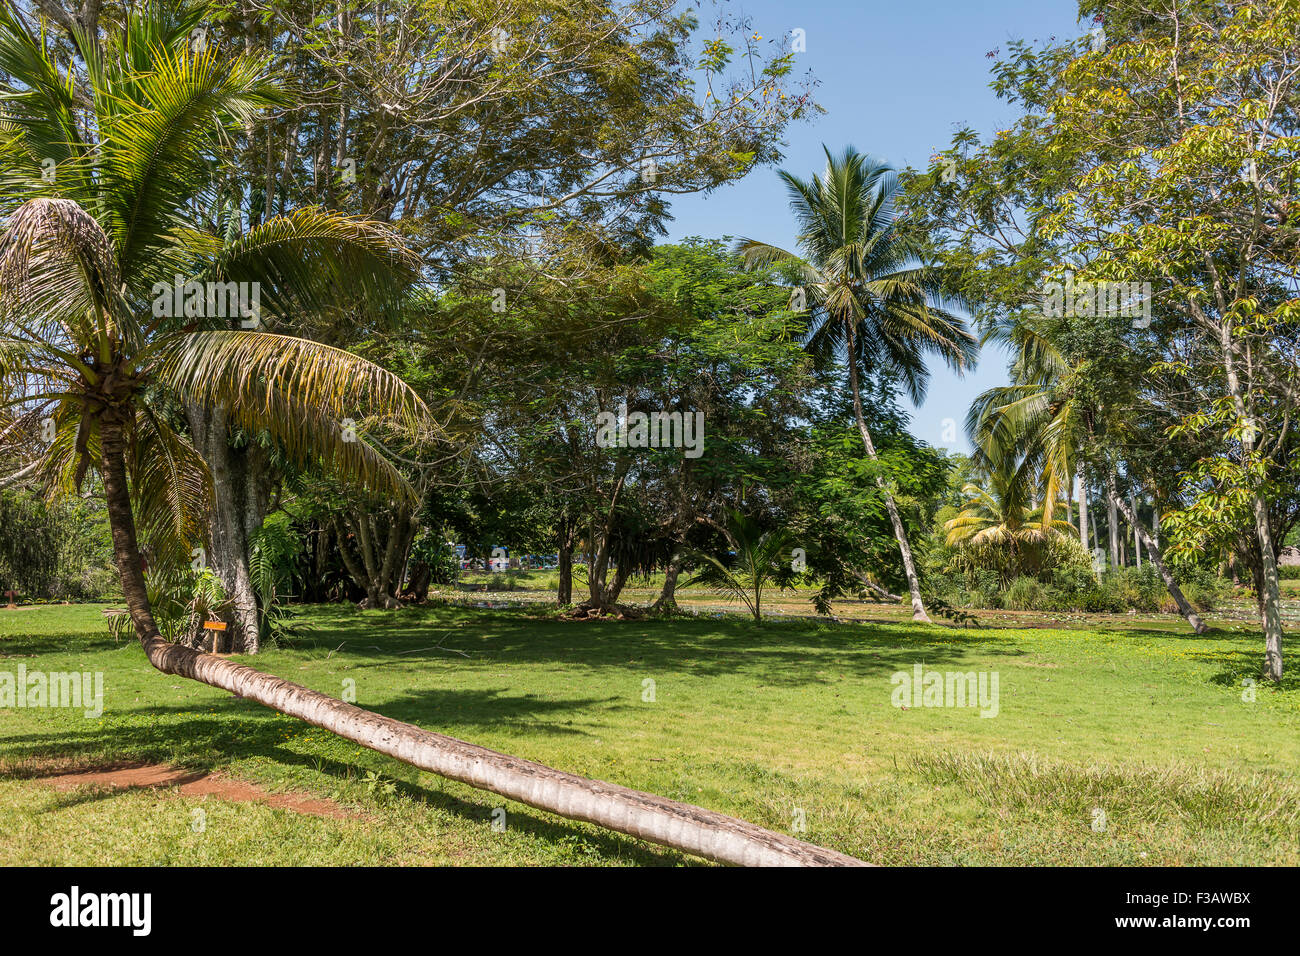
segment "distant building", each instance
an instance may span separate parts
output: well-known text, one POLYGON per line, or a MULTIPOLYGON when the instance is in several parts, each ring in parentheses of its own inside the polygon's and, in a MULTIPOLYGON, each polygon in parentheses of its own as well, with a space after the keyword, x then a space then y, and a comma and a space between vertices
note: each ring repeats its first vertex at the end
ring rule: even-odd
POLYGON ((1300 566, 1300 547, 1292 546, 1288 546, 1280 549, 1278 561, 1280 566, 1300 566))

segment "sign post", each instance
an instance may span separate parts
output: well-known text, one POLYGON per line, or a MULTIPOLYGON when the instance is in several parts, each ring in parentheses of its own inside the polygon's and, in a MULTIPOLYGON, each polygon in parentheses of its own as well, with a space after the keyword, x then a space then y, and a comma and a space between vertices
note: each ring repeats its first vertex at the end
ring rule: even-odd
POLYGON ((227 623, 219 621, 205 621, 203 625, 204 630, 213 631, 212 638, 212 653, 220 653, 221 641, 221 635, 227 628, 227 623))

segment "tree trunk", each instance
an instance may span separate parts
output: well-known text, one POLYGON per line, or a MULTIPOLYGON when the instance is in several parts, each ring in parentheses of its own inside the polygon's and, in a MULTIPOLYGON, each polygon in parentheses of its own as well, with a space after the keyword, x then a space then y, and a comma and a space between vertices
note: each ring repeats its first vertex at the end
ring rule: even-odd
POLYGON ((1108 511, 1108 526, 1110 561, 1112 568, 1121 567, 1120 562, 1118 528, 1118 516, 1112 475, 1108 479, 1108 485, 1110 491, 1107 497, 1108 511))
MULTIPOLYGON (((882 475, 876 474, 876 483, 882 494, 900 551, 910 593, 914 622, 931 623, 923 603, 909 542, 895 502, 882 475)), ((866 423, 862 405, 852 331, 850 327, 848 347, 848 359, 850 382, 856 420, 866 452, 873 462, 879 461, 866 423)))
POLYGON ((1282 641, 1283 633, 1280 606, 1280 586, 1271 526, 1265 500, 1262 495, 1256 493, 1253 503, 1255 529, 1260 548, 1262 587, 1260 592, 1262 607, 1262 622, 1266 644, 1265 665, 1265 676, 1272 681, 1280 681, 1283 675, 1282 641))
POLYGON ((557 603, 562 607, 572 604, 572 578, 573 558, 572 543, 565 541, 561 541, 558 551, 558 570, 557 603))
POLYGON ((864 865, 860 861, 712 811, 549 768, 387 718, 229 660, 164 641, 152 616, 142 571, 126 474, 121 421, 111 420, 109 412, 101 420, 101 467, 116 563, 133 624, 150 664, 163 673, 186 677, 254 701, 327 730, 356 743, 423 769, 561 816, 586 821, 711 860, 741 865, 864 865))
POLYGON ((250 528, 259 527, 265 515, 257 508, 258 492, 251 485, 241 453, 231 449, 228 414, 225 409, 188 405, 187 414, 195 446, 211 471, 213 498, 210 511, 207 545, 207 564, 220 580, 231 606, 230 631, 226 638, 231 650, 255 655, 260 649, 260 608, 250 571, 250 528))
MULTIPOLYGON (((1278 576, 1272 530, 1266 499, 1257 487, 1252 502, 1256 541, 1259 552, 1259 561, 1255 578, 1265 640, 1265 675, 1271 680, 1280 682, 1283 672, 1282 649, 1282 627, 1278 576)), ((1236 350, 1230 321, 1225 318, 1218 327, 1228 388, 1240 420, 1248 426, 1241 439, 1243 456, 1252 456, 1256 447, 1256 438, 1253 430, 1254 420, 1247 398, 1254 391, 1241 382, 1237 371, 1236 350)))
POLYGON ((400 607, 401 578, 417 523, 409 508, 395 505, 377 516, 365 502, 357 502, 345 515, 351 534, 345 534, 342 526, 337 527, 340 540, 340 553, 345 566, 355 582, 365 593, 364 606, 371 608, 392 609, 400 607))
POLYGON ((417 603, 423 603, 427 601, 431 584, 432 570, 431 566, 425 561, 417 561, 411 569, 410 594, 417 603))
POLYGON ((616 602, 627 575, 620 569, 616 569, 616 579, 614 585, 607 585, 608 572, 611 564, 615 533, 618 501, 624 486, 631 462, 629 457, 623 457, 618 463, 615 474, 615 483, 605 515, 599 519, 593 518, 589 523, 588 540, 595 548, 588 566, 589 599, 586 605, 601 610, 612 607, 616 602))
POLYGON ((670 559, 666 568, 664 585, 659 596, 651 606, 651 611, 670 610, 676 610, 675 590, 682 566, 680 555, 675 553, 670 559))
POLYGON ((1136 500, 1134 496, 1130 494, 1129 499, 1130 510, 1134 516, 1132 522, 1133 526, 1135 567, 1140 569, 1142 564, 1141 551, 1141 546, 1137 522, 1138 512, 1136 500))
POLYGON ((1084 550, 1089 551, 1088 509, 1086 477, 1083 465, 1081 461, 1077 467, 1079 485, 1078 500, 1079 522, 1080 541, 1084 550))
POLYGON ((1133 525, 1135 531, 1147 545, 1151 562, 1157 569, 1168 591, 1182 614, 1197 634, 1204 634, 1207 627, 1184 596, 1162 558, 1161 552, 1134 514, 1129 512, 1127 504, 1119 497, 1113 473, 1108 476, 1108 497, 1112 506, 1124 511, 1126 519, 1133 525))

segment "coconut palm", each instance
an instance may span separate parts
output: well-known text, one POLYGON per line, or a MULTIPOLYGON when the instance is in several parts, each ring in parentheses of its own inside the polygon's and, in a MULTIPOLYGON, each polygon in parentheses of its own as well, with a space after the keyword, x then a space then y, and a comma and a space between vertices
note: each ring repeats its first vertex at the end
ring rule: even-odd
POLYGON ((1052 504, 1045 501, 1041 507, 1031 507, 1028 500, 1028 484, 1023 480, 1021 463, 1009 455, 997 460, 982 482, 969 482, 961 489, 965 499, 960 513, 945 523, 946 543, 950 546, 962 546, 982 566, 993 567, 1003 572, 1004 579, 1025 572, 1035 573, 1040 570, 1054 539, 1060 539, 1073 533, 1072 525, 1051 518, 1052 504))
POLYGON ((1068 495, 1077 473, 1079 480, 1079 536, 1082 547, 1088 550, 1086 481, 1082 454, 1091 410, 1074 386, 1076 377, 1087 372, 1072 366, 1051 341, 1028 322, 1005 320, 993 324, 982 337, 981 346, 998 341, 1014 349, 1010 385, 992 387, 976 397, 967 415, 966 428, 974 448, 973 460, 977 466, 996 473, 1006 457, 1020 460, 1015 479, 1025 484, 1042 483, 1045 506, 1042 515, 1045 524, 1052 521, 1057 500, 1068 495))
MULTIPOLYGON (((797 270, 803 283, 794 294, 810 309, 805 344, 809 352, 822 361, 837 360, 846 363, 856 422, 867 454, 874 462, 878 456, 863 411, 860 384, 862 377, 877 374, 898 379, 915 402, 922 400, 930 377, 926 358, 936 355, 959 372, 973 364, 978 348, 964 321, 950 311, 937 274, 920 261, 913 245, 895 225, 895 203, 900 187, 895 171, 849 148, 838 158, 826 150, 827 164, 822 176, 805 180, 785 171, 781 172, 798 225, 797 253, 751 239, 741 239, 736 248, 751 268, 785 262, 797 270)), ((898 544, 910 591, 914 620, 928 622, 908 538, 893 494, 883 474, 875 475, 898 544)))
MULTIPOLYGON (((260 61, 194 53, 187 45, 202 10, 181 8, 159 16, 129 16, 124 33, 105 50, 76 35, 85 71, 67 75, 13 7, 0 12, 0 73, 6 74, 0 212, 9 221, 3 251, 8 338, 3 359, 8 384, 40 385, 34 393, 18 386, 11 395, 57 427, 38 471, 51 491, 77 487, 102 450, 103 425, 121 437, 138 502, 168 500, 170 508, 138 508, 139 530, 153 566, 188 563, 210 499, 207 486, 229 480, 219 468, 209 474, 177 430, 178 412, 195 405, 215 408, 234 425, 271 432, 292 459, 322 459, 369 488, 405 491, 397 472, 363 440, 352 442, 338 424, 374 397, 380 405, 413 407, 414 396, 398 380, 345 353, 308 342, 252 331, 331 309, 340 289, 349 289, 349 301, 383 302, 409 281, 415 265, 386 229, 317 209, 304 209, 243 232, 214 165, 222 137, 277 97, 260 61)), ((255 603, 251 588, 227 581, 233 603, 255 603)), ((239 634, 242 649, 257 652, 257 631, 239 634)), ((236 516, 219 514, 215 527, 230 526, 236 516)), ((206 546, 219 552, 224 542, 218 532, 206 546)))
POLYGON ((346 420, 367 411, 417 422, 427 410, 398 378, 349 353, 305 340, 240 327, 247 317, 214 319, 195 299, 195 314, 155 309, 165 288, 194 281, 263 283, 259 321, 273 325, 292 309, 325 308, 346 282, 348 301, 380 301, 408 279, 413 265, 391 235, 377 226, 314 209, 271 221, 240 236, 233 219, 224 231, 195 220, 195 210, 218 208, 223 137, 275 96, 258 61, 192 49, 187 42, 203 11, 152 4, 143 12, 126 10, 122 25, 100 43, 74 31, 72 41, 84 74, 64 76, 46 42, 11 4, 0 9, 0 161, 0 408, 15 409, 11 424, 42 422, 43 452, 18 472, 43 478, 52 494, 78 486, 97 469, 105 496, 117 568, 134 629, 152 667, 232 692, 413 765, 536 806, 727 863, 835 865, 858 861, 707 810, 571 775, 417 728, 162 637, 152 612, 142 566, 141 540, 159 557, 184 555, 199 533, 208 475, 188 439, 175 427, 183 403, 226 409, 236 423, 272 434, 289 456, 351 476, 371 488, 410 495, 399 473, 346 420))
MULTIPOLYGON (((1089 399, 1090 390, 1083 385, 1090 372, 1087 364, 1074 364, 1028 321, 1009 319, 992 327, 985 337, 1011 344, 1017 351, 1012 367, 1012 383, 987 390, 973 402, 965 424, 974 444, 976 465, 998 475, 1010 467, 1007 480, 1017 486, 1014 493, 1023 496, 1036 475, 1042 478, 1046 493, 1041 518, 1044 529, 1053 524, 1052 513, 1058 495, 1070 485, 1075 468, 1079 479, 1079 539, 1087 550, 1087 495, 1083 450, 1097 430, 1099 410, 1089 399)), ((1132 507, 1119 495, 1114 467, 1102 461, 1110 516, 1112 560, 1114 564, 1116 512, 1123 512, 1139 536, 1174 602, 1197 634, 1208 629, 1184 595, 1164 561, 1159 544, 1141 526, 1132 507)), ((1128 426, 1122 419, 1108 420, 1107 429, 1123 436, 1128 426)))
POLYGON ((783 587, 794 578, 789 533, 779 529, 764 530, 758 522, 737 509, 728 509, 725 524, 720 527, 733 552, 725 559, 707 552, 696 552, 694 556, 702 564, 702 570, 694 579, 710 586, 714 591, 742 601, 753 617, 756 624, 762 624, 762 595, 769 586, 783 587))

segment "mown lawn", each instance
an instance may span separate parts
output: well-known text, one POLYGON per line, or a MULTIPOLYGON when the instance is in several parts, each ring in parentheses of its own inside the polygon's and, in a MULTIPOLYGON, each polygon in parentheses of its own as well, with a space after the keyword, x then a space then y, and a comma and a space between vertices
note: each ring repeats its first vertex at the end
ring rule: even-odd
MULTIPOLYGON (((1129 621, 1125 627, 981 628, 787 620, 758 629, 738 618, 582 622, 560 621, 543 608, 495 610, 452 606, 368 613, 341 606, 308 610, 311 631, 254 661, 268 671, 338 697, 353 680, 358 704, 396 718, 578 773, 702 805, 789 832, 802 820, 802 837, 874 862, 893 864, 1300 864, 1300 680, 1243 699, 1243 679, 1259 674, 1260 641, 1241 630, 1216 630, 1195 639, 1179 621, 1129 621), (972 708, 894 708, 890 676, 919 664, 942 671, 997 671, 1000 713, 984 719, 972 708)), ((153 672, 134 643, 113 643, 95 606, 0 610, 0 671, 103 671, 104 716, 88 719, 79 710, 0 709, 0 864, 682 864, 694 860, 540 812, 413 769, 219 691, 153 672), (218 770, 274 790, 292 789, 335 799, 352 814, 346 819, 317 818, 267 806, 149 791, 79 790, 61 793, 30 778, 57 768, 128 760, 218 770), (493 809, 505 805, 507 827, 493 830, 493 809), (192 827, 196 807, 207 817, 201 833, 192 827)))

